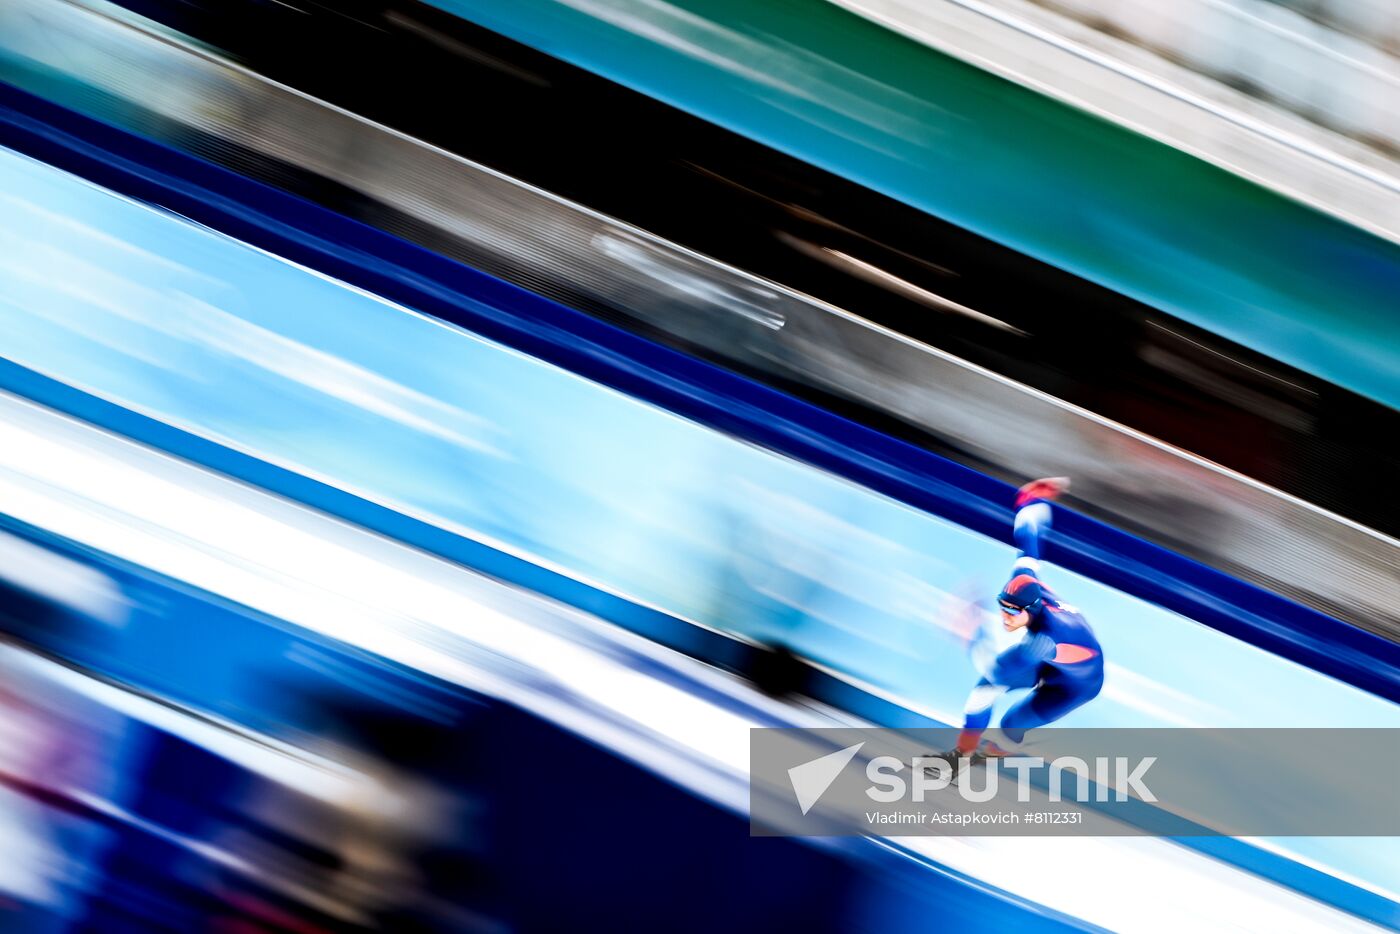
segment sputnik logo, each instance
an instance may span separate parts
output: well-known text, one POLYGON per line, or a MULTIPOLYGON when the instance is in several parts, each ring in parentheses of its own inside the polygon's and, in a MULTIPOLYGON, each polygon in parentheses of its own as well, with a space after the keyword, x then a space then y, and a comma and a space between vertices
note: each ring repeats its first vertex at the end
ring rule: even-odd
POLYGON ((788 774, 802 814, 806 815, 818 801, 865 743, 861 742, 825 755, 788 769, 788 774))

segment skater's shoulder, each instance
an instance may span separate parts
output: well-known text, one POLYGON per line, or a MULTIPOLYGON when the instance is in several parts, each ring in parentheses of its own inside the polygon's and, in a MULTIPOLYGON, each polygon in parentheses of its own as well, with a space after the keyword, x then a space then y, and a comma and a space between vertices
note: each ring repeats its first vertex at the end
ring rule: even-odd
POLYGON ((1043 626, 1053 637, 1060 633, 1067 632, 1092 631, 1087 619, 1077 607, 1048 596, 1044 602, 1043 612, 1039 616, 1043 626))

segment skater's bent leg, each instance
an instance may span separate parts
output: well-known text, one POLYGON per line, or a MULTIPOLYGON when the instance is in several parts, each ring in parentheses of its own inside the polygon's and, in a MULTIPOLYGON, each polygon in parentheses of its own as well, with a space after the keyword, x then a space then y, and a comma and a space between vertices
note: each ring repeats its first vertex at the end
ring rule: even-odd
POLYGON ((1011 708, 1001 719, 1000 730, 1010 742, 1018 744, 1022 742, 1026 731, 1058 720, 1097 696, 1102 685, 1102 677, 1076 682, 1043 684, 1011 708))

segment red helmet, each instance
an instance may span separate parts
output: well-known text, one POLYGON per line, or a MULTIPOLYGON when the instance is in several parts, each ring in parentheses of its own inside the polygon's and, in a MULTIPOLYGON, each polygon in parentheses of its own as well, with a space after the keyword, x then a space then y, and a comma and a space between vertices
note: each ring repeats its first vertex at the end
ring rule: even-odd
POLYGON ((1016 612, 1023 610, 1034 612, 1040 607, 1043 597, 1043 589, 1038 579, 1029 574, 1018 574, 1009 581, 998 595, 998 602, 1006 609, 1014 607, 1016 612))

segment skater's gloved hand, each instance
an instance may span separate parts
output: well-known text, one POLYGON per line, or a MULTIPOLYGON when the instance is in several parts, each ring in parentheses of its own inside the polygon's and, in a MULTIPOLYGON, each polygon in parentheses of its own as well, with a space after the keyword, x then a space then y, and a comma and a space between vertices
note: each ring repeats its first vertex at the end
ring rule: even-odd
POLYGON ((1054 500, 1069 489, 1070 481, 1069 477, 1050 477, 1038 479, 1026 484, 1020 488, 1016 501, 1018 505, 1037 499, 1048 500, 1054 500))

